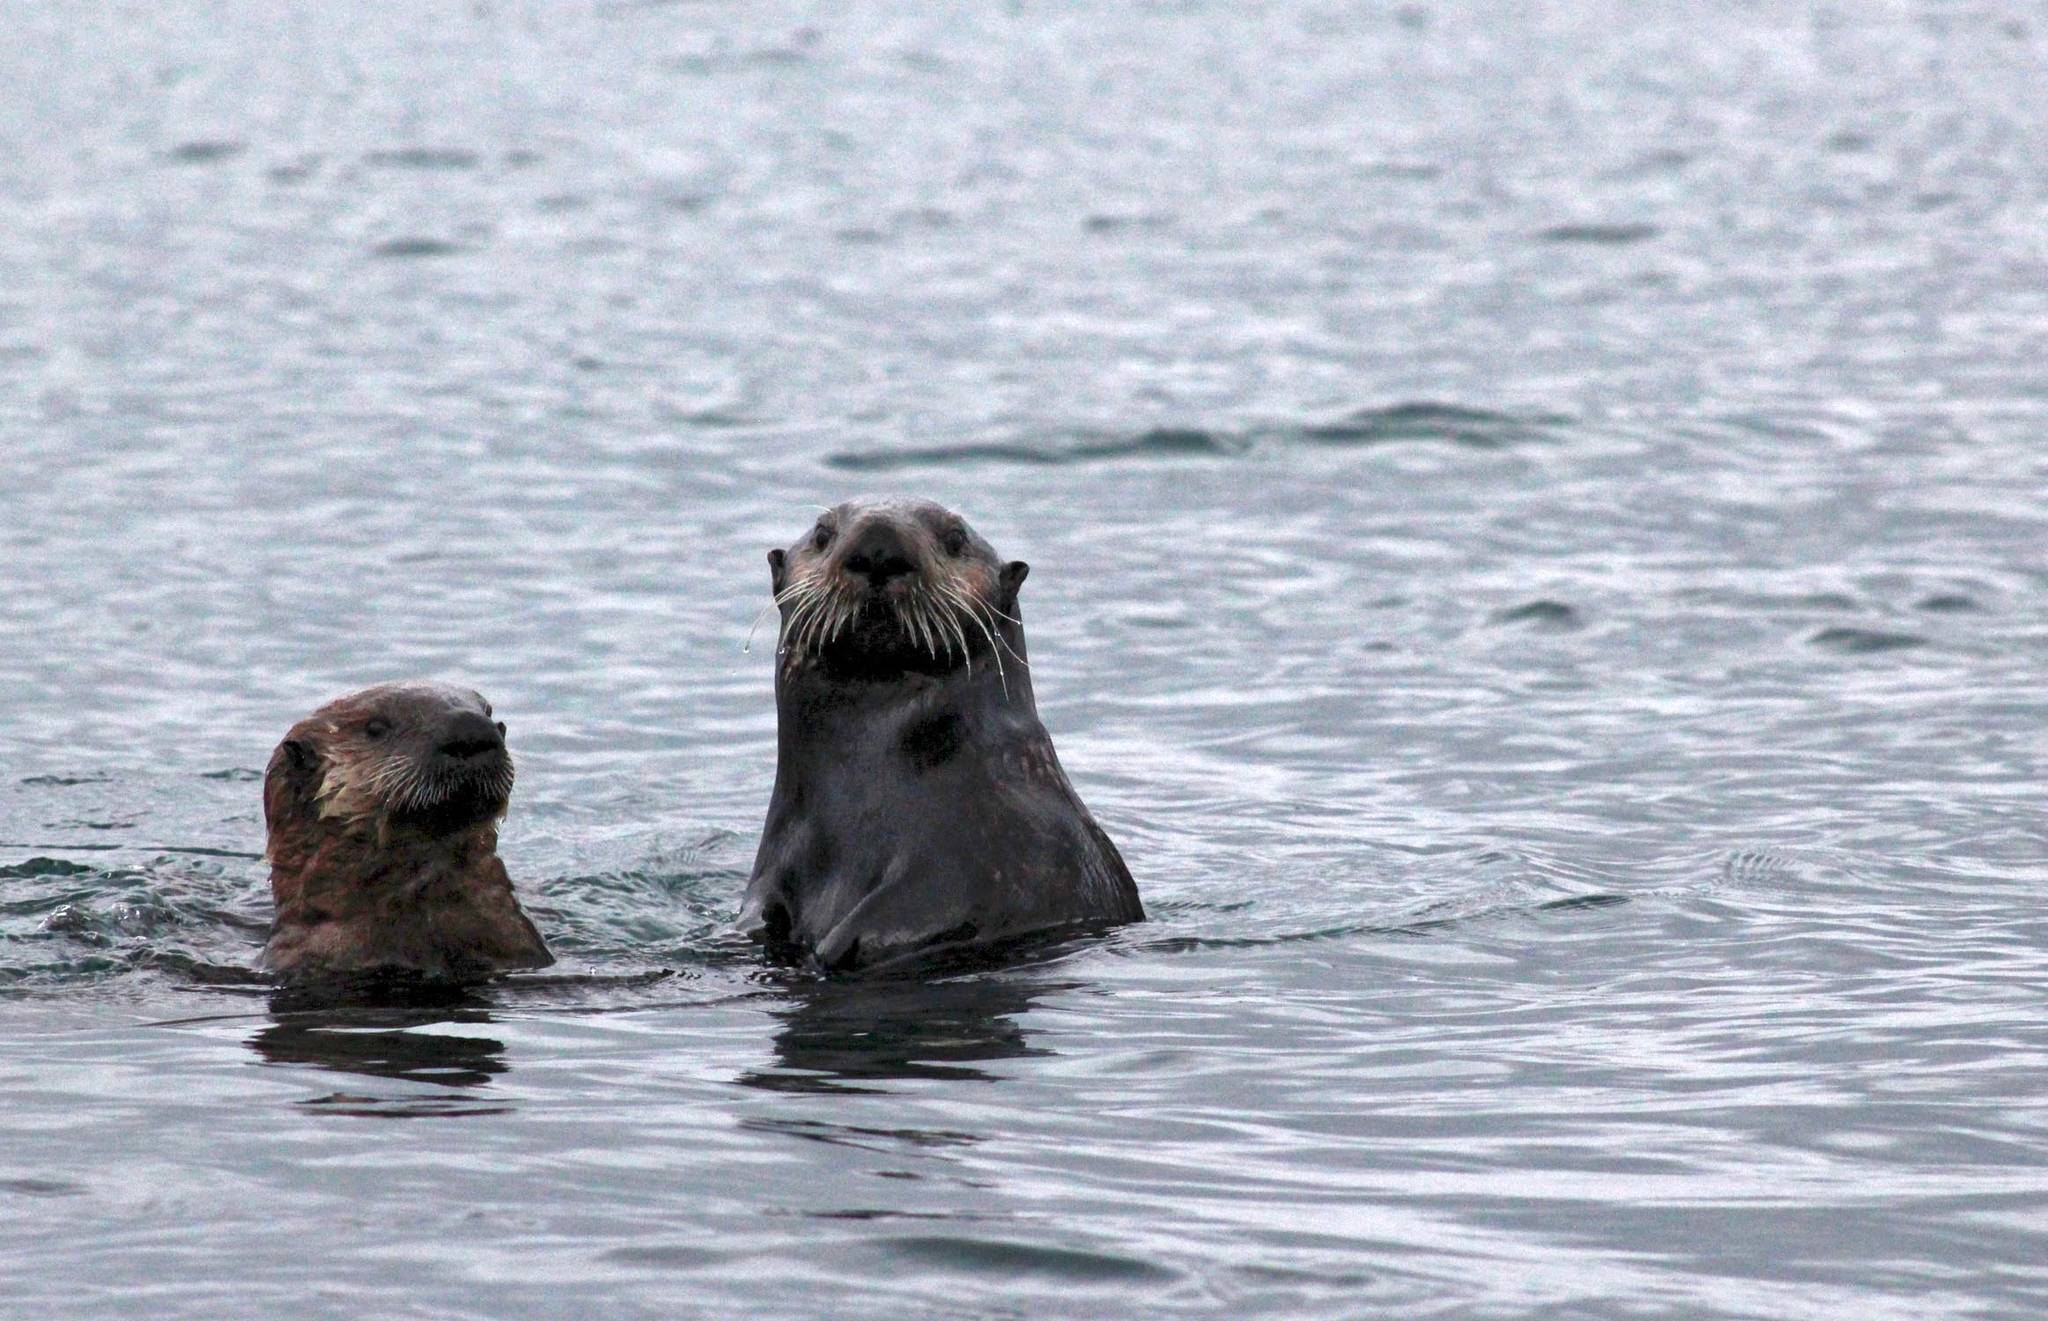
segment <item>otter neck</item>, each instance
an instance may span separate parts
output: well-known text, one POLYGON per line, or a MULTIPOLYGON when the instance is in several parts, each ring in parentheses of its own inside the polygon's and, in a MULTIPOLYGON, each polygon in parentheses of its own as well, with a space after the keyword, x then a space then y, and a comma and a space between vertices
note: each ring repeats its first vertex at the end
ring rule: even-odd
POLYGON ((275 897, 340 899, 381 897, 400 891, 422 899, 445 890, 452 896, 463 890, 465 879, 496 855, 497 823, 493 818, 452 832, 434 833, 399 823, 375 820, 346 823, 323 822, 304 839, 294 839, 272 849, 272 883, 275 897))
POLYGON ((978 661, 970 673, 965 667, 941 675, 905 674, 886 681, 836 676, 801 659, 780 669, 777 674, 779 767, 789 767, 801 780, 813 773, 829 775, 860 760, 843 755, 860 748, 885 757, 925 722, 950 718, 971 729, 986 747, 1041 732, 1028 679, 1014 664, 1004 674, 978 661))

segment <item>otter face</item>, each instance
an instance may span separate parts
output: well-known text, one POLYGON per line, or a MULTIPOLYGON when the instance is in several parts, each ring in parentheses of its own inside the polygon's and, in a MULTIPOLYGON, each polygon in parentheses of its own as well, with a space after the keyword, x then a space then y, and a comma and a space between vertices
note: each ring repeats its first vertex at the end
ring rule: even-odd
POLYGON ((401 683, 369 688, 325 705, 293 727, 271 757, 265 780, 265 816, 274 844, 281 831, 324 824, 388 835, 394 828, 434 834, 466 828, 504 815, 515 773, 504 739, 504 724, 494 721, 491 705, 477 692, 434 683, 401 683))
POLYGON ((805 535, 787 549, 769 551, 773 590, 781 615, 781 652, 785 664, 812 663, 841 677, 890 678, 908 673, 943 674, 987 660, 1000 672, 1006 654, 1018 660, 1020 644, 1010 636, 1016 624, 1017 593, 1029 569, 1022 561, 1001 562, 993 548, 957 514, 930 501, 855 499, 825 512, 805 535))

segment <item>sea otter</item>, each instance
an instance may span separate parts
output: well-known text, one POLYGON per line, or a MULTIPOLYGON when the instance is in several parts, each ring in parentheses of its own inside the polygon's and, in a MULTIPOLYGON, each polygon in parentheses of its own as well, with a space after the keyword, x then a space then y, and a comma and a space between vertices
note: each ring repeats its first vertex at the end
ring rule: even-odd
POLYGON ((779 760, 766 822, 740 919, 743 930, 834 971, 866 966, 923 951, 978 946, 1028 934, 1141 920, 1144 910, 1123 859, 1070 786, 1035 707, 1018 596, 1029 566, 1006 562, 958 515, 934 502, 855 499, 826 512, 793 547, 769 552, 774 602, 781 614, 776 676, 779 760))
POLYGON ((398 974, 438 981, 475 981, 500 972, 549 966, 554 958, 518 903, 497 849, 497 823, 507 808, 514 773, 500 724, 481 694, 440 683, 397 683, 371 687, 323 706, 291 728, 270 759, 263 788, 275 916, 264 963, 287 982, 356 974, 398 974))

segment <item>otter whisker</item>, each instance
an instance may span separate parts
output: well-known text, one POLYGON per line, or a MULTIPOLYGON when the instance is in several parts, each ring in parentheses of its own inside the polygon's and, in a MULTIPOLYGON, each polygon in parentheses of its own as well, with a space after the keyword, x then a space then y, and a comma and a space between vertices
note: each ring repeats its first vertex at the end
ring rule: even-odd
POLYGON ((841 604, 834 598, 824 602, 802 640, 804 651, 815 654, 830 643, 837 635, 837 620, 841 611, 841 604))
POLYGON ((797 601, 790 611, 778 624, 778 654, 787 655, 797 651, 797 645, 807 620, 819 603, 814 595, 806 595, 797 601))
POLYGON ((814 655, 824 644, 826 634, 830 631, 831 621, 838 608, 836 600, 821 593, 816 607, 805 620, 803 628, 793 643, 793 650, 800 655, 814 655))
POLYGON ((992 619, 1006 622, 1021 628, 1023 624, 1022 619, 1003 610, 994 604, 993 600, 983 598, 976 594, 975 601, 978 609, 992 619))
POLYGON ((757 631, 760 622, 770 610, 778 609, 781 603, 780 597, 771 600, 760 609, 752 618, 743 645, 743 654, 750 654, 752 642, 757 631))
MULTIPOLYGON (((987 603, 979 603, 979 608, 990 618, 992 626, 994 620, 1005 620, 1021 628, 1022 624, 1021 620, 998 609, 987 603)), ((994 636, 1003 651, 1007 651, 1012 659, 1028 669, 1030 663, 1010 645, 997 626, 994 636)))
MULTIPOLYGON (((809 611, 817 604, 820 594, 814 581, 806 579, 793 584, 778 593, 755 619, 754 624, 757 628, 761 616, 768 609, 790 605, 790 611, 778 624, 778 653, 787 652, 789 641, 797 631, 800 623, 809 611)), ((753 631, 750 627, 748 642, 750 648, 753 631)))
POLYGON ((359 784, 364 796, 390 801, 403 799, 413 777, 417 775, 417 768, 409 761, 393 758, 379 762, 359 784))
POLYGON ((906 641, 911 645, 929 649, 921 631, 921 602, 914 592, 895 608, 895 620, 906 641))
POLYGON ((972 670, 971 650, 959 618, 961 608, 957 591, 949 586, 941 592, 942 610, 942 621, 948 633, 948 652, 957 649, 970 674, 972 670))
POLYGON ((934 621, 932 616, 930 599, 927 593, 921 591, 913 601, 914 617, 918 634, 927 653, 933 660, 937 661, 937 646, 934 621))
POLYGON ((834 630, 834 620, 840 608, 837 596, 821 590, 817 606, 808 620, 803 634, 799 640, 799 650, 808 653, 814 653, 824 645, 834 630))
POLYGON ((396 762, 385 761, 374 764, 358 778, 341 775, 330 776, 328 782, 323 785, 323 796, 338 797, 348 788, 358 786, 363 790, 373 795, 384 796, 390 788, 398 782, 401 769, 396 762))
POLYGON ((959 618, 959 606, 949 592, 944 599, 943 622, 949 634, 948 650, 957 650, 971 674, 972 668, 972 655, 967 636, 959 618))
POLYGON ((1029 661, 1011 645, 995 620, 1013 618, 989 607, 984 617, 987 621, 995 645, 1000 653, 1007 653, 1011 660, 1028 670, 1030 666, 1029 661))
POLYGON ((797 656, 803 654, 803 638, 812 618, 823 605, 816 597, 807 597, 797 604, 783 622, 779 631, 778 654, 785 656, 797 656))
POLYGON ((769 602, 757 612, 750 623, 742 653, 750 653, 752 642, 760 622, 770 610, 776 610, 807 592, 811 586, 809 582, 802 582, 793 585, 774 595, 769 602))
POLYGON ((431 780, 423 775, 415 774, 402 781, 405 787, 401 800, 404 810, 409 811, 416 811, 428 805, 428 796, 431 780))
POLYGON ((792 648, 799 654, 817 654, 837 636, 842 605, 836 594, 821 590, 818 595, 816 607, 806 619, 792 648))
POLYGON ((838 606, 820 585, 813 581, 806 584, 807 590, 795 614, 789 632, 792 638, 784 649, 792 654, 801 655, 811 653, 826 640, 820 636, 828 627, 830 617, 838 606))
POLYGON ((995 660, 998 672, 999 682, 1006 699, 1008 695, 1006 670, 1002 658, 1002 649, 994 632, 973 608, 973 602, 949 587, 948 591, 963 615, 978 627, 990 643, 991 653, 995 660))

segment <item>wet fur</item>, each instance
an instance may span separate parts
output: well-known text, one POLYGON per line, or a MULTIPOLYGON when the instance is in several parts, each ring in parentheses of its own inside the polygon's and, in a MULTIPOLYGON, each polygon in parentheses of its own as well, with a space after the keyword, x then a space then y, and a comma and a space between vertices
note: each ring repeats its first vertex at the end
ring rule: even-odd
POLYGON ((544 967, 554 962, 536 928, 521 910, 496 849, 498 819, 505 809, 512 780, 510 757, 485 758, 478 768, 438 769, 432 756, 439 722, 464 709, 490 714, 479 695, 437 685, 385 685, 333 702, 293 727, 271 757, 263 790, 276 915, 264 962, 286 980, 387 972, 454 981, 473 980, 508 970, 544 967), (364 731, 378 719, 392 732, 373 740, 364 731))
POLYGON ((868 966, 919 951, 985 946, 1032 933, 1140 920, 1143 908, 1122 857, 1074 793, 1035 709, 1018 599, 1028 566, 1004 562, 952 512, 925 502, 851 502, 828 514, 834 535, 821 547, 814 534, 769 558, 784 631, 777 665, 778 761, 775 785, 741 925, 769 943, 833 969, 868 966), (893 599, 953 602, 953 614, 887 610, 846 574, 845 561, 871 519, 895 527, 914 567, 893 599))

